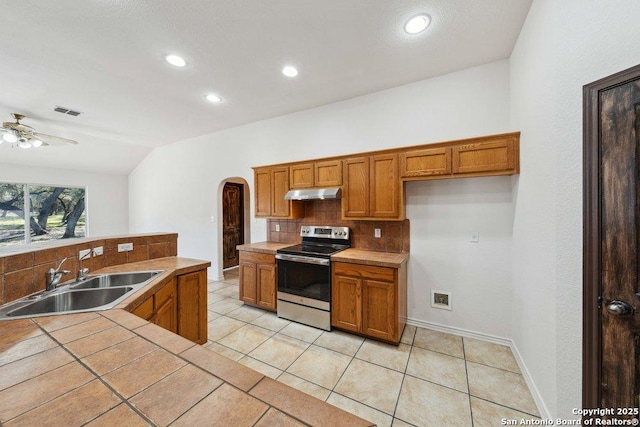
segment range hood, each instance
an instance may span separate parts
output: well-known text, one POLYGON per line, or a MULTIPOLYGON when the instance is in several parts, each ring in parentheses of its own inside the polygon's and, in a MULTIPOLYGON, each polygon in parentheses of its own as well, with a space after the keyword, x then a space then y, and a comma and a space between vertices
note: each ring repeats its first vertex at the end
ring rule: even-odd
POLYGON ((330 188, 322 188, 300 189, 291 190, 287 192, 285 196, 285 200, 312 200, 335 199, 341 199, 341 187, 332 187, 330 188))

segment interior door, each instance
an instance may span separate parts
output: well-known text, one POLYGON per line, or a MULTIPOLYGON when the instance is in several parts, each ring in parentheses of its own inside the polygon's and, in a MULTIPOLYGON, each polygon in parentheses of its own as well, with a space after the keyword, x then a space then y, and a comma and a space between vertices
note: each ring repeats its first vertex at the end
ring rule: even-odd
POLYGON ((584 308, 583 408, 613 408, 614 413, 602 418, 637 419, 640 405, 640 337, 639 241, 640 229, 640 65, 588 85, 584 89, 584 152, 585 166, 584 211, 585 218, 584 239, 584 308))
POLYGON ((239 254, 236 247, 244 242, 243 213, 243 185, 234 183, 226 183, 223 188, 223 268, 227 268, 237 266, 239 262, 239 254))

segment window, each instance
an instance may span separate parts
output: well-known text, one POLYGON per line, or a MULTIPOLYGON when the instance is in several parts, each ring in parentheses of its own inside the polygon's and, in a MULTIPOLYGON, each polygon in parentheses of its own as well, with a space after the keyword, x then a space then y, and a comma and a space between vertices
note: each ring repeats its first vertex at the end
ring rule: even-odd
POLYGON ((28 184, 10 183, 0 183, 0 248, 12 245, 27 244, 35 242, 80 237, 86 237, 85 189, 74 187, 60 187, 28 184))

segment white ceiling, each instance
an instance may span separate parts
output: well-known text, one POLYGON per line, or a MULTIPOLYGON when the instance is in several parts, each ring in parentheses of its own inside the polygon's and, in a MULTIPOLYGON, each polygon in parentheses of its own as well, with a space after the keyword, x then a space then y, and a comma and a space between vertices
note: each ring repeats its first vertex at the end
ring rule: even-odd
POLYGON ((5 143, 0 148, 0 162, 127 173, 156 146, 272 117, 307 109, 509 57, 532 0, 137 0, 25 0, 4 2, 0 48, 0 121, 10 120, 10 111, 26 114, 25 122, 41 132, 77 139, 80 145, 32 150, 9 149, 5 143), (427 13, 433 18, 430 28, 417 36, 409 36, 402 30, 406 19, 419 13, 427 13), (168 53, 181 54, 189 66, 178 70, 162 59, 168 53), (296 65, 300 74, 294 79, 285 78, 280 71, 287 64, 296 65), (83 112, 76 118, 52 112, 56 105, 83 112), (217 92, 225 101, 212 105, 203 99, 207 92, 217 92))

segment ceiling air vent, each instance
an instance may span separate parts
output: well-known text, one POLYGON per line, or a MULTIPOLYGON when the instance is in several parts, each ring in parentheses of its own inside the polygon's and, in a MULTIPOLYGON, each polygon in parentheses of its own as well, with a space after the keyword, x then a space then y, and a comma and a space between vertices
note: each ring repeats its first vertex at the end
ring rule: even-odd
POLYGON ((54 111, 64 114, 72 115, 73 116, 77 116, 81 114, 81 112, 76 111, 65 108, 64 107, 56 106, 54 109, 54 111))

